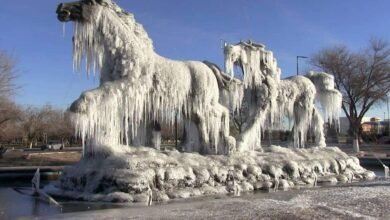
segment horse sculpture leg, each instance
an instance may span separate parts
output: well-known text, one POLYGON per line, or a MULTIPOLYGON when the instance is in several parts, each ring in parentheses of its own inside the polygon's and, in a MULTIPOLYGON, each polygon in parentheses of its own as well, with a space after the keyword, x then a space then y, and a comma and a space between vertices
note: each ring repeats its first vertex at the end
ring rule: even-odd
POLYGON ((315 107, 313 110, 313 113, 311 127, 313 129, 311 129, 315 139, 315 145, 320 147, 324 147, 326 146, 325 139, 324 130, 323 128, 324 122, 319 112, 315 107))
POLYGON ((220 140, 218 144, 220 146, 217 146, 221 154, 223 154, 227 155, 235 151, 236 151, 236 142, 235 138, 229 135, 230 129, 230 125, 229 120, 230 114, 228 108, 218 103, 215 109, 219 112, 218 117, 222 124, 221 125, 221 136, 220 140))
POLYGON ((240 136, 237 146, 238 151, 244 151, 251 150, 262 149, 261 142, 261 130, 270 112, 276 103, 276 100, 278 92, 278 85, 272 77, 266 76, 261 85, 259 85, 254 89, 255 93, 255 99, 251 100, 252 104, 249 108, 249 116, 246 123, 249 125, 245 130, 240 136))

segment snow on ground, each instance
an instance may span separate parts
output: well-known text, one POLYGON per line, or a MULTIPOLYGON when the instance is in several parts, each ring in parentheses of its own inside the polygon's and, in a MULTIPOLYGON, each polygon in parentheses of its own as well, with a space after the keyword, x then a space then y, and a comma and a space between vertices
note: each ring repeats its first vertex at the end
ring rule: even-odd
POLYGON ((145 207, 106 210, 77 213, 64 214, 48 217, 51 219, 387 219, 390 214, 390 181, 379 180, 374 182, 357 183, 346 185, 318 188, 314 188, 266 193, 247 194, 242 197, 230 197, 222 196, 189 201, 178 201, 174 203, 145 207))

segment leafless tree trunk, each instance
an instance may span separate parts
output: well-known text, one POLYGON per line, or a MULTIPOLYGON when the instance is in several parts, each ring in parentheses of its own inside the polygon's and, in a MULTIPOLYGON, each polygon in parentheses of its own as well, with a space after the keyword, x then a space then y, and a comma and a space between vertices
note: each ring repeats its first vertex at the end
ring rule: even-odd
POLYGON ((343 94, 343 103, 342 108, 348 119, 350 124, 350 131, 354 138, 354 147, 355 151, 359 151, 358 141, 361 134, 360 128, 362 119, 367 112, 373 105, 385 100, 390 90, 390 48, 388 42, 376 39, 372 39, 366 49, 358 52, 352 52, 345 46, 337 46, 323 49, 313 56, 311 61, 313 65, 328 73, 332 74, 335 78, 336 86, 343 94))
POLYGON ((13 59, 5 52, 0 50, 0 138, 6 136, 5 132, 7 123, 18 118, 20 113, 19 109, 10 99, 10 97, 16 88, 14 82, 16 77, 15 64, 13 59))
POLYGON ((5 97, 9 97, 9 95, 13 93, 16 88, 15 81, 16 76, 15 61, 5 52, 0 50, 0 96, 5 97))

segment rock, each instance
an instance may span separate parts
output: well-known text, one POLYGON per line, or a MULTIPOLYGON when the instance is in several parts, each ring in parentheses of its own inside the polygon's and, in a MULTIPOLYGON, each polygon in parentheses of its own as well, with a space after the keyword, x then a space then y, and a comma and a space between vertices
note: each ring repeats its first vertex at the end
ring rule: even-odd
POLYGON ((255 184, 253 183, 257 182, 257 180, 256 176, 255 176, 251 174, 250 173, 247 177, 247 181, 251 183, 251 184, 255 184))
POLYGON ((219 194, 227 194, 228 192, 226 188, 226 186, 218 186, 216 187, 215 188, 215 189, 218 195, 219 194))
POLYGON ((337 161, 339 165, 339 168, 340 172, 344 172, 346 170, 347 164, 345 160, 344 159, 341 159, 337 160, 337 161))
POLYGON ((241 191, 253 191, 254 189, 253 185, 248 182, 245 181, 240 184, 239 185, 241 189, 241 191))
POLYGON ((137 194, 133 195, 133 201, 136 202, 147 202, 148 200, 148 195, 145 193, 141 193, 143 194, 137 194))
POLYGON ((355 178, 359 180, 362 180, 363 178, 362 174, 355 174, 354 177, 355 178))
POLYGON ((215 188, 208 185, 205 185, 201 187, 200 190, 203 193, 201 194, 208 195, 213 195, 218 193, 218 192, 215 188))
POLYGON ((260 167, 255 165, 249 165, 247 171, 249 175, 252 175, 256 177, 256 178, 263 173, 262 172, 262 171, 260 167))
POLYGON ((153 191, 153 200, 156 201, 168 201, 170 200, 168 196, 165 192, 159 191, 153 191))
POLYGON ((216 184, 215 180, 213 179, 215 178, 210 177, 210 178, 207 182, 208 185, 214 187, 216 184))
POLYGON ((157 178, 163 181, 165 180, 165 170, 161 168, 157 169, 155 171, 156 178, 157 178))
POLYGON ((104 201, 108 202, 119 203, 127 203, 132 202, 134 201, 133 196, 132 196, 127 193, 119 192, 116 192, 108 194, 104 200, 104 201))
POLYGON ((335 159, 331 159, 330 162, 330 171, 336 174, 339 174, 340 172, 340 168, 338 163, 335 159))
POLYGON ((337 175, 336 177, 338 181, 338 182, 342 183, 346 183, 349 182, 349 178, 345 175, 343 174, 339 174, 341 175, 337 175))
POLYGON ((194 168, 194 170, 193 170, 196 177, 196 180, 197 184, 201 184, 200 185, 207 182, 210 178, 210 174, 207 169, 203 168, 194 168))
POLYGON ((213 167, 209 167, 208 171, 211 178, 216 178, 218 174, 219 170, 220 169, 216 166, 211 166, 213 167))
POLYGON ((193 183, 194 185, 196 179, 196 175, 194 173, 192 168, 190 167, 186 167, 184 168, 185 172, 185 176, 184 177, 186 181, 186 185, 187 187, 189 186, 193 186, 193 183))
POLYGON ((282 189, 286 190, 286 189, 290 188, 290 185, 288 181, 284 179, 280 179, 279 182, 279 188, 282 189))
POLYGON ((371 180, 375 178, 376 176, 374 172, 368 170, 366 171, 362 174, 363 179, 366 180, 371 180))
POLYGON ((258 176, 258 180, 263 182, 268 181, 272 180, 270 179, 272 178, 268 175, 266 174, 262 174, 258 176))
POLYGON ((283 169, 287 173, 290 178, 295 179, 299 177, 300 176, 299 173, 299 167, 297 163, 298 162, 292 161, 288 161, 285 165, 283 169))
MULTIPOLYGON (((304 184, 314 185, 315 179, 312 177, 302 177, 301 180, 302 178, 302 182, 306 183, 304 184)), ((317 181, 318 183, 318 180, 317 181)))
POLYGON ((216 182, 217 181, 220 183, 225 183, 226 181, 227 175, 228 173, 227 169, 222 168, 221 167, 218 171, 216 178, 216 182))
POLYGON ((186 172, 183 167, 170 167, 166 169, 165 174, 165 181, 168 182, 178 182, 179 180, 183 180, 185 176, 186 172))
POLYGON ((203 193, 199 190, 201 189, 195 188, 190 188, 190 192, 191 196, 201 196, 202 194, 203 193))
POLYGON ((258 181, 253 184, 254 190, 259 190, 263 188, 263 183, 264 182, 258 181))
POLYGON ((318 177, 317 181, 318 183, 327 184, 337 184, 338 181, 336 177, 334 176, 321 176, 319 177, 318 177))
POLYGON ((266 190, 270 189, 273 185, 274 184, 270 181, 267 181, 263 182, 261 190, 266 190))
POLYGON ((188 198, 192 195, 191 194, 189 189, 182 189, 178 190, 175 190, 167 192, 168 197, 171 199, 175 199, 179 198, 181 199, 188 198))
POLYGON ((245 179, 245 178, 242 171, 240 170, 234 170, 233 173, 234 179, 240 181, 246 180, 245 179))
POLYGON ((243 171, 243 170, 247 170, 248 166, 245 164, 238 164, 234 165, 234 167, 235 169, 243 171))

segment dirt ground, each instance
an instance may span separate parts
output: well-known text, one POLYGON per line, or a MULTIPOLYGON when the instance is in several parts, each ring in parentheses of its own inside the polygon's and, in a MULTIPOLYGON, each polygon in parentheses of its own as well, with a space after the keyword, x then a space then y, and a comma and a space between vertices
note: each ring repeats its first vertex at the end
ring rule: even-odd
POLYGON ((80 160, 81 156, 81 152, 77 151, 57 152, 29 152, 18 150, 13 150, 15 151, 10 151, 4 154, 2 159, 0 157, 0 167, 9 167, 32 166, 57 166, 70 165, 76 163, 80 160))

